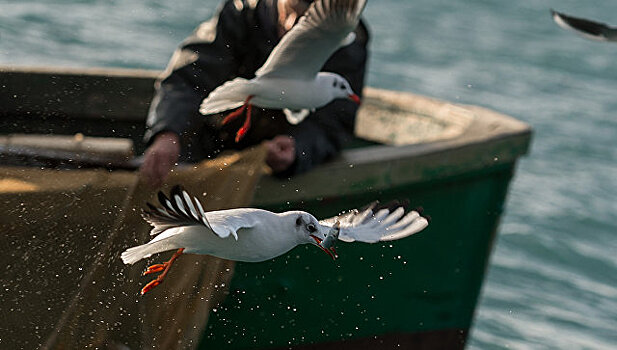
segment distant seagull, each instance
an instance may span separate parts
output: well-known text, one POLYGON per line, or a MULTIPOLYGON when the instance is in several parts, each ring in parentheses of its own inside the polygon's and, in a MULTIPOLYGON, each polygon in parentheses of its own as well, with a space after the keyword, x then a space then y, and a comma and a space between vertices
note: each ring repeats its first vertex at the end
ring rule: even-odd
POLYGON ((337 98, 348 98, 360 105, 360 98, 351 88, 347 80, 338 74, 320 71, 329 57, 340 47, 352 43, 355 37, 354 30, 358 24, 361 13, 366 4, 366 0, 318 0, 313 2, 295 26, 283 36, 262 67, 258 69, 253 79, 236 78, 223 84, 210 93, 202 102, 200 112, 205 115, 217 113, 240 107, 226 116, 223 125, 238 117, 246 110, 245 124, 236 133, 236 142, 243 138, 250 127, 252 107, 256 106, 264 108, 282 109, 291 125, 299 123, 308 115, 309 111, 323 106, 337 98))
POLYGON ((355 210, 327 219, 319 221, 311 214, 301 211, 292 211, 281 213, 274 213, 263 209, 244 208, 205 212, 199 200, 191 196, 179 186, 175 186, 170 193, 170 198, 166 197, 162 192, 158 192, 159 208, 147 202, 149 209, 143 212, 143 216, 153 227, 150 235, 158 235, 148 243, 127 249, 120 255, 125 264, 132 264, 153 254, 171 250, 177 250, 169 261, 148 267, 143 275, 162 272, 157 278, 146 285, 141 291, 142 295, 161 283, 175 260, 184 253, 205 254, 236 261, 257 262, 268 260, 283 254, 300 244, 314 244, 334 258, 334 241, 338 239, 347 242, 357 241, 371 243, 400 239, 421 231, 428 226, 428 217, 422 215, 421 210, 414 210, 407 213, 402 205, 397 203, 381 208, 376 201, 363 210, 355 210))
POLYGON ((571 30, 589 39, 599 41, 608 41, 613 42, 617 41, 617 27, 610 27, 603 23, 596 22, 581 18, 573 17, 558 12, 551 9, 552 18, 560 27, 571 30))

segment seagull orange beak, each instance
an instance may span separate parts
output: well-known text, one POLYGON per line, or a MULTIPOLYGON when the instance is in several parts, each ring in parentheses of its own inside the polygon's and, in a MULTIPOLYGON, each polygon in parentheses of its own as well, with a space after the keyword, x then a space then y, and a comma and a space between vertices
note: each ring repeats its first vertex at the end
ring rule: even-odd
POLYGON ((323 251, 327 254, 334 260, 336 260, 336 258, 334 254, 327 249, 322 246, 321 244, 322 240, 318 237, 314 235, 310 235, 310 237, 314 239, 316 243, 316 247, 317 246, 323 251))
POLYGON ((311 234, 310 237, 313 238, 318 245, 321 244, 322 240, 321 238, 320 240, 320 238, 316 236, 311 234))
POLYGON ((348 95, 348 98, 352 100, 354 102, 359 105, 361 105, 361 100, 359 96, 357 94, 353 93, 353 94, 348 95))

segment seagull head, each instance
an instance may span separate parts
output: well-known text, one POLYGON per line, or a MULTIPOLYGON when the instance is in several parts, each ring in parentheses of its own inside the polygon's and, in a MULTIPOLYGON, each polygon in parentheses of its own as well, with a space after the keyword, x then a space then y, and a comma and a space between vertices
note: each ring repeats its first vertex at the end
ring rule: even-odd
POLYGON ((320 72, 317 78, 320 82, 319 83, 324 86, 322 87, 331 93, 332 99, 340 98, 344 98, 349 99, 359 105, 361 104, 361 100, 359 96, 354 92, 349 83, 345 78, 339 75, 334 73, 324 72, 320 72))
POLYGON ((334 259, 332 253, 322 246, 321 243, 325 238, 330 228, 322 225, 318 221, 314 216, 308 213, 300 211, 286 213, 289 218, 293 220, 294 230, 302 244, 312 244, 318 247, 334 259))

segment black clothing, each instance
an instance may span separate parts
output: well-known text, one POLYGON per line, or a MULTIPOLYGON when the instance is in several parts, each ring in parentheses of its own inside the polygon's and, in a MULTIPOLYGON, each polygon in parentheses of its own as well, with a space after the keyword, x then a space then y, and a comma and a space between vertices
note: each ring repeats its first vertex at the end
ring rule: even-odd
MULTIPOLYGON (((172 131, 181 136, 182 150, 181 160, 196 161, 214 156, 223 150, 244 148, 281 134, 294 136, 296 143, 296 162, 286 174, 304 172, 339 152, 344 142, 352 137, 357 106, 353 101, 338 99, 317 110, 297 126, 289 125, 281 110, 270 110, 254 107, 251 127, 243 140, 236 144, 234 140, 235 134, 244 121, 243 116, 224 126, 220 125, 224 114, 213 116, 202 116, 198 111, 200 103, 210 92, 223 83, 236 77, 253 78, 256 70, 261 67, 279 40, 277 32, 278 24, 277 0, 226 0, 212 20, 203 23, 185 40, 174 54, 163 76, 156 84, 156 92, 149 112, 145 142, 150 143, 155 135, 164 131, 172 131)), ((356 42, 341 48, 327 61, 322 70, 337 73, 346 78, 355 92, 360 95, 363 89, 367 57, 368 31, 362 22, 356 30, 356 42)))

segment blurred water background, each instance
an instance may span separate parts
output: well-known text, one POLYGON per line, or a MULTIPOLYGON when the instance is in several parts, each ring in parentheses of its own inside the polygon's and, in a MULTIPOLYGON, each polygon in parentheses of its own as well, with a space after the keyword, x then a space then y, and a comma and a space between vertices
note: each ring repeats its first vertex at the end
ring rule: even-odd
MULTIPOLYGON (((534 127, 535 133, 531 154, 521 161, 509 197, 470 338, 470 349, 614 349, 617 343, 617 108, 617 45, 588 41, 559 28, 550 20, 549 9, 554 8, 572 15, 591 18, 617 25, 617 1, 537 0, 501 1, 473 0, 380 0, 370 1, 364 15, 373 33, 368 85, 381 88, 409 91, 458 102, 485 106, 526 121, 534 127)), ((81 67, 111 67, 163 69, 176 45, 200 22, 210 17, 220 0, 82 0, 12 1, 0 0, 0 64, 81 67)))

